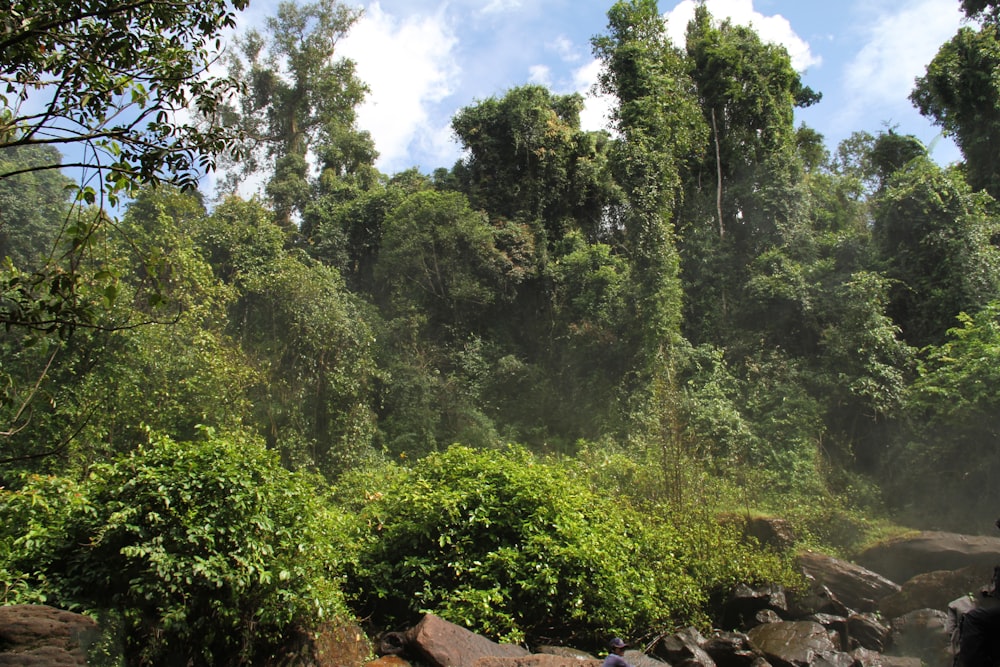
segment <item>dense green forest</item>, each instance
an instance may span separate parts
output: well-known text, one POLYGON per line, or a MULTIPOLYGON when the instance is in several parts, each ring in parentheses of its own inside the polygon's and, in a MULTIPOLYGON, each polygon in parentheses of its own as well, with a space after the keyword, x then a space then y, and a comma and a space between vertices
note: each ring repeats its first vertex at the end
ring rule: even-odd
POLYGON ((818 102, 821 92, 804 87, 785 50, 699 7, 682 46, 670 43, 655 0, 619 0, 591 45, 604 66, 598 87, 615 99, 612 132, 581 131, 582 98, 527 84, 461 109, 451 124, 466 153, 451 169, 380 174, 373 139, 355 124, 367 88, 335 48, 359 14, 334 0, 283 4, 262 30, 241 33, 226 49, 224 74, 211 47, 247 0, 109 4, 96 0, 15 0, 0 24, 0 322, 0 603, 43 602, 95 614, 122 637, 125 664, 259 664, 296 631, 335 617, 368 618, 374 629, 399 626, 427 610, 508 641, 638 635, 685 623, 711 623, 713 596, 737 582, 795 581, 784 556, 744 542, 727 517, 774 513, 792 521, 804 545, 846 553, 888 526, 984 532, 1000 508, 1000 111, 1000 17, 993 1, 962 0, 969 19, 915 83, 910 100, 959 144, 964 161, 941 167, 914 136, 857 132, 837 147, 794 119, 795 110, 818 102), (219 193, 198 192, 199 177, 216 166, 229 174, 219 193), (265 197, 240 198, 238 184, 263 177, 265 197))

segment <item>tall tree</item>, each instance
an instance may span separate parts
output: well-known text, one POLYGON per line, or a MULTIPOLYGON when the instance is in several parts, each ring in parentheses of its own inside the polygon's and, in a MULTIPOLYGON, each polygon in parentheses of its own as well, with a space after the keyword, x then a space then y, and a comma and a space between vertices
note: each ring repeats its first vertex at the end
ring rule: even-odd
POLYGON ((238 52, 230 61, 230 75, 244 86, 237 108, 230 109, 229 121, 241 129, 247 142, 245 155, 234 174, 242 178, 265 167, 271 173, 266 189, 274 203, 279 222, 286 225, 291 223, 293 213, 302 211, 310 192, 307 156, 319 143, 336 144, 343 141, 345 131, 354 129, 355 109, 366 93, 366 88, 356 76, 354 62, 337 56, 337 44, 359 17, 359 11, 334 0, 319 0, 301 6, 292 1, 279 4, 276 16, 267 19, 265 34, 252 29, 238 39, 238 52))
POLYGON ((605 133, 581 132, 579 115, 584 105, 580 95, 554 95, 542 86, 529 85, 512 89, 500 99, 492 98, 461 110, 452 121, 453 128, 469 155, 456 166, 455 173, 473 205, 489 211, 492 215, 531 223, 539 223, 546 236, 545 244, 555 244, 569 229, 582 228, 594 239, 600 234, 604 216, 616 193, 607 170, 607 142, 605 133))
POLYGON ((910 98, 920 111, 943 129, 945 133, 954 136, 965 158, 969 183, 976 189, 984 189, 995 198, 1000 198, 1000 82, 995 75, 1000 67, 1000 26, 994 21, 987 21, 977 29, 970 26, 963 26, 953 38, 942 46, 922 77, 918 78, 910 98))
POLYGON ((878 200, 873 230, 875 242, 883 262, 886 276, 894 282, 888 310, 909 343, 921 347, 928 344, 940 344, 960 312, 974 313, 1000 293, 1000 250, 992 243, 1000 230, 991 212, 992 200, 983 193, 973 192, 958 168, 943 169, 925 157, 912 160, 895 173, 878 200))
POLYGON ((793 123, 794 108, 814 103, 820 97, 802 84, 784 47, 763 42, 751 28, 734 25, 728 20, 717 23, 702 3, 688 26, 686 44, 689 73, 696 86, 702 116, 709 131, 688 176, 689 201, 681 234, 685 281, 688 287, 688 332, 698 342, 709 332, 733 331, 749 322, 739 322, 744 288, 759 269, 767 280, 774 267, 801 261, 801 257, 775 261, 775 249, 790 246, 806 221, 801 188, 802 170, 797 144, 799 137, 793 123), (757 260, 766 253, 771 258, 757 260))
POLYGON ((608 12, 608 32, 593 39, 594 52, 605 64, 599 80, 600 89, 618 99, 612 118, 620 137, 612 151, 612 171, 627 197, 613 223, 622 226, 626 254, 631 265, 633 310, 630 316, 637 335, 633 341, 639 373, 648 375, 661 351, 680 335, 681 301, 674 219, 681 198, 682 172, 684 165, 703 143, 707 131, 681 53, 671 45, 655 0, 625 0, 615 3, 608 12))

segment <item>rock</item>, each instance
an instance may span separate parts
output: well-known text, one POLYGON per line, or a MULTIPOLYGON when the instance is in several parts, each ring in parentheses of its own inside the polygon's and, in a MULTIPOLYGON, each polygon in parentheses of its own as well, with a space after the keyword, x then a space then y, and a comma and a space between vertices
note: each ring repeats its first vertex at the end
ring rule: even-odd
POLYGON ((863 648, 879 652, 884 651, 891 630, 883 625, 873 616, 869 614, 852 614, 847 619, 847 630, 849 641, 863 648))
POLYGON ((663 637, 651 648, 654 656, 661 658, 673 665, 699 665, 703 667, 716 667, 715 661, 700 645, 705 642, 704 637, 694 628, 687 628, 677 633, 663 637))
POLYGON ((566 657, 571 657, 581 661, 597 660, 596 656, 586 652, 574 648, 561 646, 542 645, 535 648, 535 653, 544 654, 548 654, 566 657))
POLYGON ((907 657, 890 656, 866 649, 862 648, 853 649, 850 654, 855 659, 855 665, 859 667, 923 667, 919 658, 907 657))
MULTIPOLYGON (((627 650, 623 656, 628 663, 634 667, 671 667, 656 657, 650 656, 640 651, 634 650, 627 650)), ((679 664, 673 667, 681 667, 679 664)))
POLYGON ((763 654, 751 644, 746 634, 732 632, 716 631, 701 644, 702 649, 712 658, 718 667, 766 667, 768 664, 763 654))
POLYGON ((950 633, 948 629, 948 616, 943 610, 924 609, 911 612, 893 620, 890 624, 891 628, 886 653, 895 656, 919 657, 927 667, 948 667, 953 663, 950 645, 950 633))
POLYGON ((760 624, 754 618, 761 610, 771 610, 780 615, 788 612, 788 604, 784 589, 779 586, 763 586, 755 588, 745 585, 738 585, 732 592, 724 605, 722 616, 723 629, 744 629, 760 624))
POLYGON ((384 655, 372 661, 366 662, 365 667, 412 667, 410 662, 397 655, 384 655))
POLYGON ((748 629, 757 625, 780 622, 783 620, 779 614, 771 609, 763 609, 756 612, 753 617, 751 622, 745 622, 745 627, 748 629))
POLYGON ((386 632, 379 636, 376 642, 376 651, 379 656, 396 655, 401 655, 406 652, 409 639, 404 632, 386 632))
POLYGON ((830 589, 818 582, 814 578, 807 575, 809 582, 809 588, 804 592, 789 599, 791 616, 797 618, 804 618, 816 614, 825 614, 845 617, 852 611, 834 595, 830 589))
MULTIPOLYGON (((528 651, 520 646, 496 643, 486 638, 431 614, 426 614, 420 622, 406 633, 407 644, 429 663, 435 667, 473 667, 478 660, 485 658, 521 658, 529 655, 528 651)), ((571 660, 558 656, 548 656, 554 659, 571 660)), ((555 664, 548 667, 560 667, 555 664)))
POLYGON ((992 567, 981 565, 975 565, 957 570, 939 570, 916 575, 903 583, 900 590, 885 597, 879 601, 879 609, 887 618, 894 618, 919 609, 946 609, 949 604, 958 594, 977 591, 992 578, 992 567))
POLYGON ((919 658, 907 656, 895 656, 882 654, 880 657, 880 667, 928 667, 919 658))
MULTIPOLYGON (((965 535, 934 531, 927 531, 891 539, 866 549, 856 559, 858 563, 894 581, 906 581, 919 574, 940 570, 957 570, 971 566, 985 566, 991 569, 996 565, 1000 565, 1000 538, 965 535)), ((988 576, 984 583, 990 580, 988 576)))
POLYGON ((842 651, 850 650, 848 638, 848 619, 844 616, 818 613, 820 614, 813 614, 804 619, 816 622, 823 626, 827 631, 835 645, 842 651))
POLYGON ((87 650, 100 634, 95 620, 82 615, 44 605, 10 605, 0 607, 0 667, 85 667, 87 663, 87 650))
POLYGON ((837 599, 852 610, 869 612, 877 610, 877 601, 899 590, 899 585, 875 572, 855 564, 815 552, 802 552, 797 558, 797 564, 805 574, 830 590, 837 599))
POLYGON ((809 621, 788 621, 757 626, 750 630, 747 635, 751 644, 762 653, 771 664, 781 667, 805 667, 812 664, 818 657, 838 652, 826 631, 820 624, 809 621))
POLYGON ((773 548, 781 553, 793 547, 798 538, 789 521, 783 519, 770 517, 754 517, 747 521, 744 531, 746 535, 755 538, 761 545, 773 548))
MULTIPOLYGON (((294 632, 286 641, 280 650, 266 662, 269 667, 363 667, 373 651, 371 645, 364 631, 356 624, 349 621, 326 622, 309 632, 303 631, 294 632)), ((381 667, 393 667, 388 664, 381 667)))
POLYGON ((811 664, 811 667, 855 667, 855 658, 846 652, 835 651, 835 652, 817 655, 815 659, 811 664))
POLYGON ((478 658, 472 663, 473 667, 601 667, 603 661, 596 659, 582 661, 576 657, 537 653, 516 657, 508 657, 490 656, 478 658))

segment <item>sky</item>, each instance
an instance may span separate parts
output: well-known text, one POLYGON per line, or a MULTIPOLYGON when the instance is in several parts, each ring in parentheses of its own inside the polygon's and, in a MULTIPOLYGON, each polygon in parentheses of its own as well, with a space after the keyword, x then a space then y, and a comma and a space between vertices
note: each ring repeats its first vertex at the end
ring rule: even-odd
MULTIPOLYGON (((558 94, 578 92, 586 96, 583 129, 605 128, 609 102, 591 93, 601 66, 591 51, 591 38, 606 31, 606 12, 613 0, 376 0, 346 3, 363 9, 363 15, 338 46, 338 53, 355 61, 358 74, 371 90, 357 114, 360 128, 371 132, 380 155, 376 166, 389 175, 415 166, 426 174, 439 167, 450 168, 462 154, 449 127, 456 111, 526 83, 542 83, 558 94)), ((888 128, 920 138, 938 163, 947 164, 961 158, 955 144, 916 111, 908 97, 915 81, 943 43, 952 37, 963 22, 957 0, 709 0, 706 5, 715 18, 729 17, 735 23, 753 26, 764 40, 785 45, 804 84, 824 95, 816 106, 797 111, 797 120, 822 133, 831 148, 855 131, 879 132, 888 128)), ((660 0, 659 7, 667 20, 668 34, 682 47, 684 30, 694 11, 694 0, 660 0)), ((279 0, 254 0, 240 19, 241 26, 257 25, 274 12, 279 0)))

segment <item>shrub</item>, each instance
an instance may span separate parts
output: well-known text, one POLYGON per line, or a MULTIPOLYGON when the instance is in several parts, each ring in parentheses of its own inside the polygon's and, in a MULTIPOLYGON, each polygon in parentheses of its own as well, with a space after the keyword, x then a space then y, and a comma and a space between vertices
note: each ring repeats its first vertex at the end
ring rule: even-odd
POLYGON ((32 588, 53 603, 70 608, 112 611, 121 619, 127 660, 144 664, 243 664, 272 650, 291 630, 314 625, 319 619, 347 612, 339 587, 337 537, 345 532, 337 517, 324 506, 308 478, 287 471, 256 441, 210 434, 203 442, 179 443, 163 438, 107 465, 96 466, 79 489, 47 479, 30 479, 22 490, 7 494, 2 507, 8 571, 24 573, 32 588), (22 530, 11 529, 14 518, 19 519, 22 530))
POLYGON ((704 621, 705 593, 676 554, 684 551, 680 535, 671 525, 637 513, 626 503, 592 491, 585 477, 577 478, 569 466, 540 462, 522 448, 480 451, 457 445, 419 461, 410 469, 395 468, 346 477, 342 487, 356 499, 356 510, 366 528, 356 568, 348 578, 348 588, 358 606, 357 613, 384 627, 411 623, 422 613, 435 613, 451 621, 505 641, 548 638, 590 640, 613 632, 627 635, 704 621))

